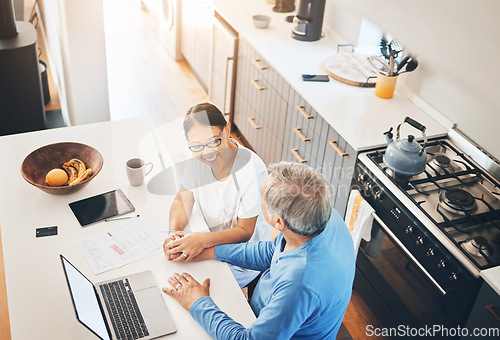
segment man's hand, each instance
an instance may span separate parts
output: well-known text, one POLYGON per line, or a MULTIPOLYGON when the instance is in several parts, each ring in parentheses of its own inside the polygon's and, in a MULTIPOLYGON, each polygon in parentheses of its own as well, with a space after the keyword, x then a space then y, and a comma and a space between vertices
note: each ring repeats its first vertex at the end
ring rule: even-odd
POLYGON ((172 297, 180 303, 185 309, 189 311, 192 305, 195 301, 201 297, 205 296, 209 296, 210 280, 209 278, 205 279, 202 285, 197 282, 192 276, 186 273, 180 274, 174 272, 173 276, 168 279, 168 283, 175 288, 162 287, 163 292, 172 297))

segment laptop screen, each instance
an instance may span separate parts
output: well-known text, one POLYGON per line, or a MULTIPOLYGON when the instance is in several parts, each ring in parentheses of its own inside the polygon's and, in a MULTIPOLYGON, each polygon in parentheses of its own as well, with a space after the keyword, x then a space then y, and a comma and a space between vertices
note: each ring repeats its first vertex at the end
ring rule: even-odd
POLYGON ((110 337, 107 329, 96 293, 93 284, 68 261, 61 255, 61 257, 67 280, 78 320, 102 339, 108 340, 110 337))

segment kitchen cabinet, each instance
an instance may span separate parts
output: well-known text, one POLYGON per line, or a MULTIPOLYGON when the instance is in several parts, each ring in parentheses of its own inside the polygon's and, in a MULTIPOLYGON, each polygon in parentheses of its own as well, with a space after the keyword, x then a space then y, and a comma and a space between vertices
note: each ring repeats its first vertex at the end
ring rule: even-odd
POLYGON ((259 154, 267 165, 281 160, 283 126, 287 112, 287 104, 283 95, 289 88, 284 86, 281 78, 258 54, 248 43, 240 39, 238 54, 236 90, 235 97, 235 111, 233 117, 233 121, 251 147, 259 154))
POLYGON ((334 195, 334 207, 343 216, 345 212, 356 158, 356 152, 318 113, 307 101, 284 80, 250 44, 243 39, 239 39, 239 45, 235 103, 233 121, 245 139, 255 151, 259 154, 266 164, 282 161, 290 161, 304 163, 322 172, 332 184, 334 195))
POLYGON ((462 336, 462 339, 469 339, 478 338, 473 336, 472 332, 476 329, 484 332, 496 330, 496 335, 494 332, 485 336, 480 339, 498 339, 500 326, 500 295, 490 286, 485 282, 483 282, 475 303, 472 309, 468 320, 466 326, 469 332, 468 336, 462 336))
POLYGON ((193 72, 207 93, 210 83, 210 78, 212 46, 212 29, 214 13, 211 3, 207 0, 183 0, 182 5, 181 40, 181 52, 189 64, 193 72))

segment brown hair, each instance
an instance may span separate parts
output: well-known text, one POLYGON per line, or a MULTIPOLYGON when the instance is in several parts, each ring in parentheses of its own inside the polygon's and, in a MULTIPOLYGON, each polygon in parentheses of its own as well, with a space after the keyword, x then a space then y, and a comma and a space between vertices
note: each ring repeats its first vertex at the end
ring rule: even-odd
POLYGON ((193 107, 189 108, 184 119, 183 126, 185 134, 191 129, 193 125, 198 124, 209 126, 213 126, 220 127, 221 131, 226 126, 227 122, 224 116, 220 110, 213 104, 206 102, 191 106, 193 107))

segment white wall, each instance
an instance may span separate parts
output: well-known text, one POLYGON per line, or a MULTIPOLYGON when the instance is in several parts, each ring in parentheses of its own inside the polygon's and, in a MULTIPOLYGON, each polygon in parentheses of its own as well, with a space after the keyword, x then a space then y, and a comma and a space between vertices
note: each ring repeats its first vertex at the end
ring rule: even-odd
POLYGON ((109 106, 105 42, 104 37, 103 0, 40 0, 38 1, 50 56, 57 72, 55 81, 59 84, 60 89, 61 105, 68 110, 69 116, 72 124, 76 125, 109 120, 109 106))
MULTIPOLYGON (((473 1, 467 0, 426 0, 412 1, 390 0, 327 0, 324 24, 335 31, 345 40, 356 44, 361 18, 365 17, 376 24, 406 46, 407 51, 419 59, 419 67, 412 73, 401 75, 398 81, 406 84, 410 90, 438 111, 457 124, 459 129, 496 158, 500 159, 500 19, 500 1, 494 0, 473 1)), ((394 124, 398 122, 387 122, 394 124)))

